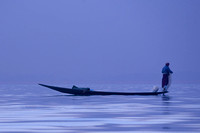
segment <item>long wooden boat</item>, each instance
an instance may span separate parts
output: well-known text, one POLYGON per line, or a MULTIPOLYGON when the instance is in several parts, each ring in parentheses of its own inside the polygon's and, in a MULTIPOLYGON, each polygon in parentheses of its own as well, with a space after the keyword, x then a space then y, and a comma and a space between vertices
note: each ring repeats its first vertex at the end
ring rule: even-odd
POLYGON ((52 86, 42 84, 38 84, 40 85, 51 89, 57 91, 64 93, 66 93, 76 95, 83 95, 87 96, 92 95, 155 95, 168 93, 168 91, 164 92, 111 92, 99 91, 87 90, 83 90, 75 89, 67 88, 52 86))

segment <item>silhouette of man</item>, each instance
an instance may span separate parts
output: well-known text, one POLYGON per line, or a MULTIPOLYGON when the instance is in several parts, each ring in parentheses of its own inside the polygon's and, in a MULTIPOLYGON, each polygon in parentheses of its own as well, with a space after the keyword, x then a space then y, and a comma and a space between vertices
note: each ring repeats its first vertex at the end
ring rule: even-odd
POLYGON ((170 69, 169 67, 170 63, 167 62, 163 68, 162 69, 162 75, 163 73, 162 81, 162 85, 163 91, 167 91, 167 86, 169 82, 169 75, 173 73, 170 69))

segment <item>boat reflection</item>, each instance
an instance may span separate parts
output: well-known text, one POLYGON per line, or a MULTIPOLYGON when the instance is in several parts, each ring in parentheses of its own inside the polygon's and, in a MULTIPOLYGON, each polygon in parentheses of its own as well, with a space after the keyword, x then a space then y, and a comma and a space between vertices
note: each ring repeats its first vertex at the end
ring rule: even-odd
POLYGON ((167 95, 163 95, 162 98, 163 101, 168 101, 172 98, 171 97, 167 95))

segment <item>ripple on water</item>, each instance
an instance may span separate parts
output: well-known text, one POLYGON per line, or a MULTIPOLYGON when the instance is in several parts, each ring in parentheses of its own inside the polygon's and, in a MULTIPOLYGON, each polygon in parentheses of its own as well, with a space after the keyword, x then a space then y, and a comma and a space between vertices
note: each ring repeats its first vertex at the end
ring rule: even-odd
MULTIPOLYGON (((184 89, 188 89, 188 87, 182 87, 183 92, 179 93, 175 89, 166 96, 88 96, 68 96, 46 89, 42 93, 38 93, 41 88, 37 86, 14 86, 10 87, 6 86, 7 90, 4 92, 1 86, 0 92, 3 94, 0 97, 0 132, 58 132, 62 133, 69 132, 79 132, 83 133, 86 132, 111 133, 124 132, 122 133, 143 132, 153 133, 160 132, 200 132, 200 107, 199 102, 200 98, 197 98, 196 92, 189 91, 194 94, 189 98, 184 89), (27 91, 29 92, 22 93, 22 92, 27 91), (12 90, 11 94, 8 93, 12 90)), ((143 90, 146 90, 149 85, 139 85, 135 86, 133 85, 127 89, 144 87, 143 90)), ((111 89, 120 87, 110 85, 109 88, 111 89)), ((101 86, 96 88, 101 89, 101 86)), ((103 86, 105 90, 106 85, 103 86)))

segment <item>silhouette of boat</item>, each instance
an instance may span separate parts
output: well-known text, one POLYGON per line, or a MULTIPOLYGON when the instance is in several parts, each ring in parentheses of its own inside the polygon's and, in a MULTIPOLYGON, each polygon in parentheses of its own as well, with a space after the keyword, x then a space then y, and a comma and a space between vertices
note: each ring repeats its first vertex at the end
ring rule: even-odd
POLYGON ((67 88, 52 86, 41 84, 38 85, 43 86, 51 89, 57 91, 64 93, 66 93, 76 95, 83 95, 87 96, 92 95, 155 95, 168 93, 168 91, 162 92, 113 92, 99 91, 95 91, 91 90, 88 88, 81 89, 80 87, 80 89, 77 87, 76 86, 74 90, 74 86, 71 90, 71 88, 67 88))

